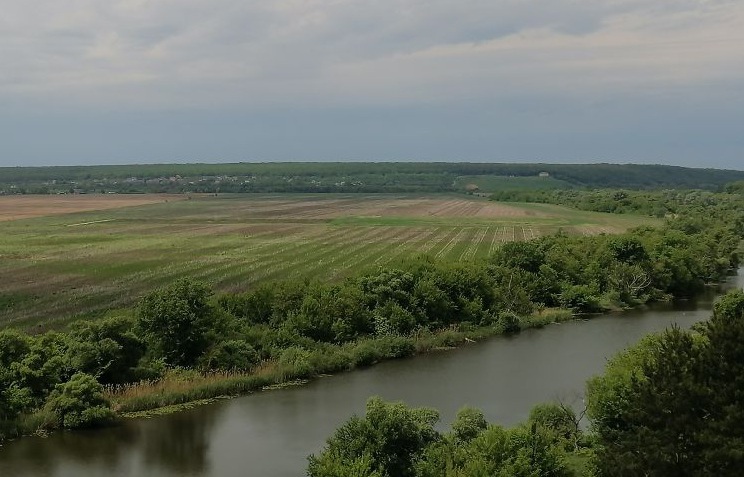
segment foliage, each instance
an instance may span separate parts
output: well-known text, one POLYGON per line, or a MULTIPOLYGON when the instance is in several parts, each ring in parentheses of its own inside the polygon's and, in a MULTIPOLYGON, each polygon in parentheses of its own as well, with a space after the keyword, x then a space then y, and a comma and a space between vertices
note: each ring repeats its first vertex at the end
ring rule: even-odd
POLYGON ((582 432, 579 423, 579 419, 574 411, 571 407, 561 403, 547 403, 533 407, 528 418, 528 423, 545 432, 556 443, 562 445, 568 450, 574 450, 578 449, 580 439, 582 438, 582 432))
POLYGON ((196 362, 209 345, 208 336, 215 322, 215 317, 211 306, 208 302, 209 292, 205 286, 187 279, 180 279, 170 286, 156 291, 144 297, 139 307, 138 326, 152 344, 152 349, 156 356, 163 357, 168 364, 178 366, 190 366, 196 362))
POLYGON ((707 324, 699 327, 700 335, 673 328, 662 334, 647 339, 640 345, 611 361, 604 376, 592 379, 588 385, 589 413, 598 438, 597 468, 600 475, 737 475, 744 464, 744 455, 741 451, 744 437, 740 424, 744 411, 742 407, 744 364, 744 293, 737 291, 724 297, 716 304, 713 317, 707 324))
POLYGON ((243 340, 227 340, 219 343, 209 352, 206 361, 206 368, 215 370, 244 371, 248 370, 255 366, 261 359, 256 351, 250 344, 243 340))
POLYGON ((97 321, 82 321, 74 323, 71 328, 69 336, 72 341, 70 348, 71 364, 73 368, 96 377, 101 384, 119 384, 135 381, 140 378, 139 365, 146 351, 146 343, 133 332, 134 320, 127 318, 115 317, 97 321))
POLYGON ((460 410, 450 433, 442 434, 433 429, 439 415, 433 410, 410 408, 401 403, 386 403, 377 398, 371 398, 367 405, 367 412, 364 418, 354 416, 337 430, 328 440, 325 448, 320 454, 309 458, 308 476, 316 477, 356 475, 434 477, 457 476, 536 476, 555 477, 568 475, 563 450, 552 443, 549 435, 536 427, 522 426, 510 429, 489 425, 480 411, 470 408, 460 410))
POLYGON ((0 168, 0 193, 67 193, 72 191, 133 193, 140 192, 370 192, 438 192, 459 190, 464 183, 480 182, 486 190, 526 190, 532 192, 551 186, 618 187, 640 189, 665 187, 718 189, 729 181, 744 179, 744 172, 731 170, 697 169, 663 165, 609 164, 540 164, 476 163, 348 163, 308 163, 169 164, 0 168), (538 175, 544 172, 551 174, 547 179, 538 175))
POLYGON ((458 411, 455 421, 452 424, 452 436, 458 441, 466 442, 471 440, 478 436, 481 432, 487 428, 488 424, 482 412, 476 408, 465 407, 458 411))
POLYGON ((92 376, 82 373, 77 373, 66 383, 57 385, 48 398, 46 408, 56 414, 59 422, 63 427, 68 428, 93 427, 106 424, 114 420, 115 414, 104 397, 102 385, 92 376))
POLYGON ((353 417, 334 433, 329 439, 325 448, 318 456, 311 456, 309 460, 308 475, 312 477, 322 477, 348 475, 370 475, 357 473, 362 471, 385 477, 408 477, 414 475, 414 462, 423 449, 436 438, 437 434, 433 427, 439 417, 437 412, 427 408, 409 408, 401 403, 386 403, 378 398, 372 398, 367 402, 365 418, 353 417))

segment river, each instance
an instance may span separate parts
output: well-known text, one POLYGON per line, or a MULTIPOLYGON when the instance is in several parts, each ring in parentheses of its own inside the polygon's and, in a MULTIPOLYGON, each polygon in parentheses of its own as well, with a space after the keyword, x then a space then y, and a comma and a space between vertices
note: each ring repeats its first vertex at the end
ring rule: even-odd
MULTIPOLYGON (((128 420, 121 426, 101 430, 56 432, 45 438, 25 438, 5 443, 0 449, 0 477, 41 476, 59 477, 126 476, 206 476, 225 477, 240 476, 285 477, 304 476, 307 455, 319 451, 328 436, 353 413, 363 413, 366 399, 375 394, 387 400, 402 400, 411 405, 435 407, 441 411, 443 430, 463 405, 481 408, 490 422, 512 425, 525 419, 534 404, 559 399, 581 408, 584 385, 588 377, 602 372, 607 359, 648 333, 665 329, 675 323, 684 328, 708 318, 715 295, 712 291, 695 299, 655 305, 637 310, 553 325, 507 337, 498 337, 450 351, 438 352, 410 359, 386 362, 366 369, 315 380, 304 386, 264 392, 199 407, 179 413, 147 419, 128 420)), ((725 287, 744 286, 743 269, 725 287)))

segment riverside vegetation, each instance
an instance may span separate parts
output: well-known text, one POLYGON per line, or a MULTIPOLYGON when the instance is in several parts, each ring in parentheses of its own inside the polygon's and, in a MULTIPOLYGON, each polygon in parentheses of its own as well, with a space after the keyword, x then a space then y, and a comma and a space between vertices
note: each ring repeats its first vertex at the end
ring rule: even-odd
POLYGON ((531 476, 551 477, 592 475, 601 476, 739 476, 744 465, 744 430, 740 424, 744 414, 744 291, 733 291, 717 302, 711 319, 688 332, 675 328, 647 337, 635 346, 619 354, 608 363, 605 373, 590 380, 587 389, 587 412, 592 424, 589 431, 583 430, 574 409, 563 404, 545 404, 534 407, 526 423, 510 429, 488 423, 478 409, 465 408, 459 412, 449 432, 441 433, 434 428, 439 416, 435 409, 412 409, 401 403, 386 403, 377 398, 369 399, 365 417, 352 417, 329 438, 322 452, 309 458, 308 475, 314 477, 364 476, 370 477, 531 476))
MULTIPOLYGON (((450 432, 442 433, 433 429, 439 414, 432 409, 411 409, 400 403, 386 403, 374 397, 368 403, 365 417, 354 417, 336 431, 319 454, 309 458, 308 475, 312 477, 361 476, 593 476, 739 476, 744 465, 744 432, 741 423, 744 413, 744 292, 735 290, 718 300, 710 320, 685 331, 676 327, 648 337, 610 360, 603 375, 594 377, 587 382, 586 406, 580 415, 562 403, 535 406, 527 422, 510 430, 487 422, 480 410, 465 408, 457 415, 450 432), (579 424, 585 412, 591 423, 586 431, 579 424)), ((562 203, 572 197, 577 206, 590 210, 610 210, 617 213, 659 210, 663 216, 672 211, 679 229, 692 232, 724 226, 736 241, 742 237, 744 187, 739 183, 728 186, 725 194, 709 194, 698 191, 660 193, 612 191, 538 193, 547 202, 562 203)), ((514 192, 510 197, 525 200, 525 192, 514 192)))
POLYGON ((207 286, 185 278, 145 296, 135 311, 99 320, 74 323, 66 332, 50 332, 34 336, 11 330, 0 331, 0 427, 4 437, 62 427, 72 428, 108 424, 123 414, 257 390, 267 386, 368 365, 384 359, 405 357, 423 351, 567 318, 571 312, 582 313, 632 306, 669 297, 692 295, 706 283, 720 281, 740 261, 736 251, 741 238, 734 225, 720 222, 714 227, 680 219, 659 228, 642 228, 615 236, 570 237, 559 233, 530 241, 504 244, 486 261, 451 264, 423 258, 396 268, 384 268, 334 284, 304 281, 260 285, 250 292, 212 296, 207 286))

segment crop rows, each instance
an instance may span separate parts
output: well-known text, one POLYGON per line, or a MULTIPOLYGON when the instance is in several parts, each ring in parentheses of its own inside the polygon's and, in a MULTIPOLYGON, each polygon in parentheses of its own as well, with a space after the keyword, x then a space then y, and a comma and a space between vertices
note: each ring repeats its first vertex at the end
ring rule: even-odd
MULTIPOLYGON (((262 282, 290 279, 339 280, 381 266, 394 266, 407 258, 423 255, 454 262, 486 259, 507 241, 530 240, 554 232, 558 227, 539 220, 514 219, 525 211, 510 205, 456 198, 373 196, 369 197, 271 196, 252 198, 231 197, 219 200, 185 200, 134 208, 99 211, 4 223, 0 237, 0 322, 30 326, 99 313, 112 308, 130 306, 149 291, 186 275, 212 285, 217 292, 246 290, 262 282), (509 220, 498 219, 499 212, 509 220), (358 220, 335 220, 346 217, 358 220)), ((573 222, 564 227, 568 233, 589 235, 616 231, 614 224, 573 222)))

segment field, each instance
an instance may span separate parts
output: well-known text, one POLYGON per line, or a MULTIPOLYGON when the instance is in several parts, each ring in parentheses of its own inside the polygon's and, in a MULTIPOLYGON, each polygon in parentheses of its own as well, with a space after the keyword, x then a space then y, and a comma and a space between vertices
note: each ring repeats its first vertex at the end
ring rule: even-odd
POLYGON ((300 278, 337 280, 375 266, 389 265, 420 253, 451 261, 482 260, 506 241, 527 240, 562 230, 570 234, 614 233, 654 220, 641 217, 592 213, 543 204, 503 204, 465 196, 359 195, 232 195, 210 196, 142 196, 120 197, 119 208, 107 208, 117 202, 108 195, 93 196, 101 203, 79 201, 84 211, 22 219, 26 209, 52 215, 71 199, 65 196, 0 197, 0 245, 0 325, 42 329, 61 326, 75 317, 94 317, 109 310, 129 306, 147 291, 183 275, 201 279, 220 291, 242 291, 261 281, 300 278))
POLYGON ((14 220, 37 217, 66 214, 77 212, 111 209, 164 202, 171 200, 180 200, 186 198, 179 196, 170 196, 153 194, 131 195, 90 195, 84 194, 82 195, 59 195, 52 198, 44 195, 26 195, 0 196, 0 221, 14 220))

